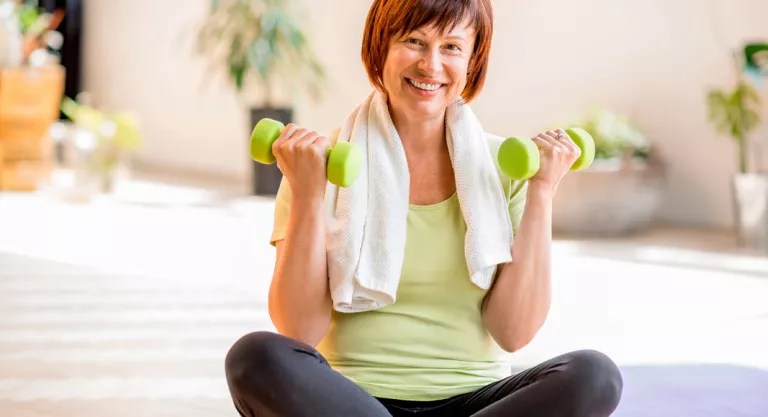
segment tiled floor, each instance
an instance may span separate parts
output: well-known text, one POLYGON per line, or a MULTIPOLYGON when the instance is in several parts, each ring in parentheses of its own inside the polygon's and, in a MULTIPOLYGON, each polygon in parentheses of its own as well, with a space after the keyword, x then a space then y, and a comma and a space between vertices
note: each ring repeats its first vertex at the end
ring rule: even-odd
MULTIPOLYGON (((232 342, 246 331, 271 328, 265 306, 274 252, 267 244, 272 213, 269 199, 233 199, 211 204, 205 191, 136 183, 120 192, 120 201, 108 198, 80 206, 24 195, 0 194, 0 417, 127 416, 235 416, 223 377, 223 358, 232 342)), ((768 384, 768 260, 728 253, 728 236, 666 230, 632 240, 589 242, 560 239, 555 245, 553 308, 549 320, 533 343, 510 358, 513 368, 525 367, 570 349, 593 348, 607 352, 625 370, 625 396, 616 417, 768 416, 768 402, 763 395, 768 384), (720 249, 717 254, 693 250, 695 246, 720 249)))

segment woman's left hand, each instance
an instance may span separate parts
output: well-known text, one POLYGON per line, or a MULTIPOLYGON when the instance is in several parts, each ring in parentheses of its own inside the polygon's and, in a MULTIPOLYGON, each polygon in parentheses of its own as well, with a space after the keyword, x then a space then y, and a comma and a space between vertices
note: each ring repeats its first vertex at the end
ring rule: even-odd
POLYGON ((532 139, 539 149, 540 153, 540 166, 538 171, 529 181, 551 192, 553 196, 560 182, 581 155, 581 150, 567 134, 562 128, 555 131, 549 130, 536 136, 532 139))

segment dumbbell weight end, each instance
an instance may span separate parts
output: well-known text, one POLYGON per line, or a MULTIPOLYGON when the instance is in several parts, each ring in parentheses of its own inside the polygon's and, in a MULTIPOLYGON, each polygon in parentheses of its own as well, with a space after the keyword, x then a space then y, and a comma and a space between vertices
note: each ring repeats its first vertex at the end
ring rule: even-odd
POLYGON ((284 124, 276 120, 264 118, 257 123, 252 132, 250 142, 250 154, 253 160, 266 165, 272 164, 277 161, 272 151, 272 145, 285 127, 284 124))
POLYGON ((565 130, 568 135, 581 150, 581 154, 571 168, 572 171, 578 171, 589 167, 593 163, 595 155, 595 145, 593 137, 585 130, 581 128, 570 128, 565 130))

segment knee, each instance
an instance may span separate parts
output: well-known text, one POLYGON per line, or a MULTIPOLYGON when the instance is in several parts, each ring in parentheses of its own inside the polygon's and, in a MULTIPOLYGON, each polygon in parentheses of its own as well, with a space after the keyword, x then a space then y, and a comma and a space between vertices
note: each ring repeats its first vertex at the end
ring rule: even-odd
POLYGON ((617 365, 607 356, 599 351, 589 350, 583 350, 572 353, 568 366, 576 395, 574 399, 577 404, 577 409, 586 410, 580 415, 591 415, 608 416, 616 409, 619 403, 623 389, 623 378, 617 365))
POLYGON ((235 342, 226 355, 225 366, 226 377, 231 389, 237 391, 246 390, 250 391, 258 387, 268 385, 279 373, 286 363, 290 344, 290 339, 275 333, 263 331, 246 334, 235 342))

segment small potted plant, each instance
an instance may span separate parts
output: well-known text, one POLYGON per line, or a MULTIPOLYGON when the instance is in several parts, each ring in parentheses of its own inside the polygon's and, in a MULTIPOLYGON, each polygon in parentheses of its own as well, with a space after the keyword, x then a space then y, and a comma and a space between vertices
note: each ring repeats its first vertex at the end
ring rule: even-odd
MULTIPOLYGON (((737 152, 738 169, 732 179, 732 199, 737 241, 740 246, 756 245, 768 247, 768 223, 768 218, 765 207, 768 202, 768 177, 765 173, 757 172, 750 160, 751 148, 750 135, 759 126, 761 98, 748 76, 755 73, 748 55, 746 66, 739 65, 740 59, 739 54, 734 54, 737 78, 730 89, 714 88, 709 90, 706 97, 707 101, 708 118, 718 134, 730 138, 736 147, 737 152)), ((745 53, 756 53, 757 49, 746 47, 745 53)))
MULTIPOLYGON (((286 124, 293 121, 293 106, 290 98, 285 103, 278 103, 278 98, 306 92, 314 99, 320 98, 325 75, 324 68, 312 51, 302 25, 294 18, 297 14, 292 0, 212 0, 209 13, 198 31, 197 48, 199 54, 209 59, 213 69, 221 69, 240 98, 250 109, 250 127, 263 118, 273 118, 286 124)), ((253 190, 254 194, 269 195, 276 194, 282 176, 276 165, 264 165, 253 162, 254 178, 253 190)), ((248 146, 249 136, 243 143, 244 154, 248 146)))
POLYGON ((94 178, 100 192, 109 193, 113 191, 116 184, 117 176, 127 157, 129 152, 137 150, 143 143, 141 131, 138 121, 132 114, 125 112, 105 112, 87 103, 86 95, 82 93, 78 97, 79 101, 64 96, 61 107, 62 113, 72 121, 67 133, 60 133, 57 138, 57 142, 65 141, 74 142, 63 144, 78 147, 84 156, 83 160, 82 173, 94 178))
POLYGON ((655 156, 652 145, 646 134, 626 117, 599 106, 591 110, 581 119, 568 124, 581 127, 591 134, 595 141, 595 160, 589 168, 571 173, 562 181, 555 198, 553 210, 553 228, 557 233, 599 236, 614 236, 637 232, 647 227, 654 219, 661 199, 663 171, 660 161, 655 156))

